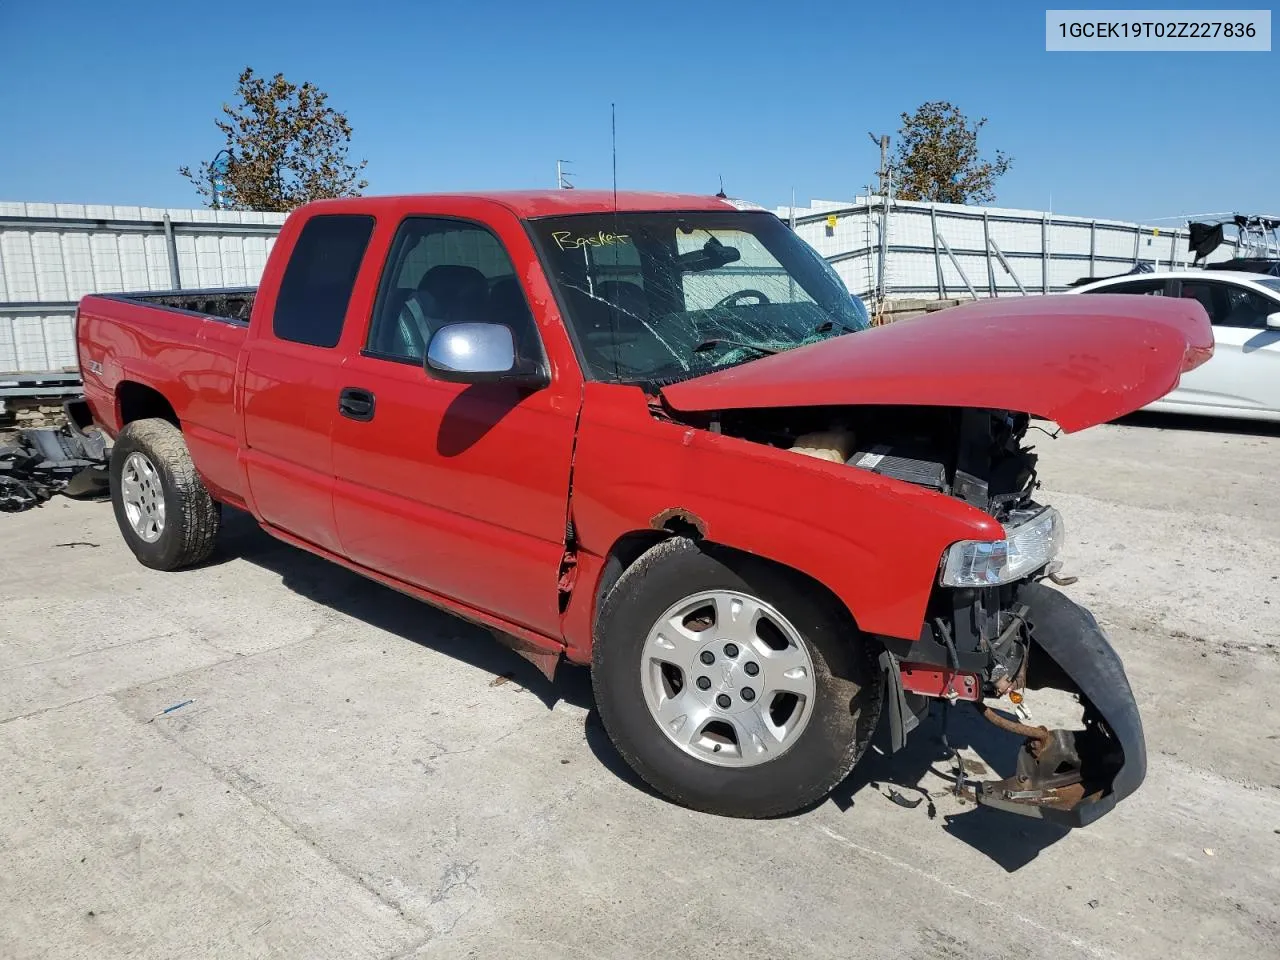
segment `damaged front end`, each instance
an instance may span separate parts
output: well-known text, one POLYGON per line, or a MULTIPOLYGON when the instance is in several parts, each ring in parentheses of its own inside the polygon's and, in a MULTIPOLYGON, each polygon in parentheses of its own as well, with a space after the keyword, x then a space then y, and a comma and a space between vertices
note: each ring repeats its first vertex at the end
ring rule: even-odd
MULTIPOLYGON (((880 631, 893 745, 901 746, 932 698, 973 701, 988 718, 1025 741, 1011 778, 972 787, 977 802, 1072 825, 1089 823, 1139 786, 1146 771, 1141 723, 1122 665, 1092 615, 1040 582, 1055 577, 1054 560, 1063 532, 1058 514, 1035 501, 1037 456, 1024 441, 1035 413, 1071 433, 1125 415, 1163 396, 1213 354, 1213 337, 1207 314, 1195 303, 1160 298, 1099 295, 1091 298, 1049 296, 980 302, 791 349, 661 387, 662 402, 679 422, 874 473, 902 484, 903 503, 922 504, 921 490, 962 501, 984 514, 978 539, 949 544, 939 558, 920 637, 906 637, 918 621, 889 624, 880 631), (987 701, 1006 696, 1018 708, 1024 690, 1050 686, 1076 696, 1083 711, 1081 729, 1056 731, 1030 725, 985 707, 987 701)), ((919 568, 933 560, 931 546, 919 568)))
POLYGON ((980 783, 973 794, 978 803, 1017 813, 1040 817, 1068 826, 1084 826, 1106 813, 1141 784, 1146 772, 1146 750, 1140 716, 1120 659, 1092 614, 1055 590, 1038 583, 1025 583, 1016 591, 1027 629, 1024 672, 1026 689, 1055 688, 1077 695, 1083 707, 1083 729, 1067 730, 1017 725, 1011 732, 1025 737, 1013 774, 1003 780, 980 783))
POLYGON ((955 615, 935 617, 915 644, 886 638, 888 678, 891 734, 894 748, 901 747, 931 698, 969 702, 988 722, 1021 741, 1011 775, 1000 780, 962 783, 961 792, 980 804, 1073 827, 1091 823, 1139 787, 1146 773, 1146 749, 1140 716, 1120 659, 1091 613, 1059 592, 1032 578, 1002 587, 958 592, 951 599, 955 615), (1026 690, 1060 690, 1076 698, 1083 710, 1079 729, 1051 729, 992 704, 990 699, 1006 698, 1022 713, 1026 690))
POLYGON ((1002 780, 961 785, 977 803, 1074 827, 1092 822, 1137 788, 1145 774, 1145 746, 1138 711, 1121 663, 1093 615, 1042 581, 1059 580, 1057 555, 1066 534, 1058 511, 1037 501, 1037 455, 1025 439, 1033 424, 1027 414, 985 409, 880 406, 739 411, 712 415, 710 429, 861 469, 961 500, 993 517, 1004 529, 1005 539, 954 542, 941 557, 921 636, 911 640, 880 635, 891 747, 899 750, 934 700, 967 701, 999 729, 1022 740, 1011 775, 1002 780), (1024 692, 1039 689, 1062 690, 1077 700, 1082 711, 1079 729, 1053 729, 1029 722, 1024 692))
POLYGON ((884 638, 889 657, 890 714, 898 747, 929 697, 971 702, 995 727, 1023 739, 1012 774, 1004 779, 963 785, 976 803, 1069 826, 1082 826, 1098 818, 1138 787, 1145 776, 1146 754, 1140 715, 1121 662, 1093 615, 1042 581, 1057 578, 1055 558, 1065 535, 1058 511, 1034 501, 1036 455, 1022 443, 1029 421, 1022 415, 966 410, 960 413, 960 440, 947 491, 992 514, 1006 529, 1003 541, 970 541, 954 544, 941 559, 939 577, 921 639, 911 643, 884 638), (1079 729, 1052 729, 1027 722, 1025 690, 1058 689, 1076 698, 1083 710, 1079 729), (1013 718, 987 701, 1005 697, 1022 716, 1013 718))

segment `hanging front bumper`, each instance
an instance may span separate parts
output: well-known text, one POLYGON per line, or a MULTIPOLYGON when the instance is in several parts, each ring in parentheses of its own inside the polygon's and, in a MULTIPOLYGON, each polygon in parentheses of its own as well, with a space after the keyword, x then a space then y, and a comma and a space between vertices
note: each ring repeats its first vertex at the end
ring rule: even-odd
MULTIPOLYGON (((1085 730, 1046 730, 1042 728, 1019 728, 1016 732, 1030 734, 1020 751, 1014 774, 1004 780, 979 783, 973 795, 979 804, 1072 827, 1084 826, 1100 818, 1137 789, 1146 773, 1146 748, 1140 716, 1122 662, 1092 614, 1057 591, 1035 582, 1021 587, 1017 599, 1028 606, 1027 620, 1032 634, 1026 687, 1063 689, 1078 695, 1084 707, 1085 730)), ((1010 721, 997 721, 999 726, 1012 727, 1010 721)))

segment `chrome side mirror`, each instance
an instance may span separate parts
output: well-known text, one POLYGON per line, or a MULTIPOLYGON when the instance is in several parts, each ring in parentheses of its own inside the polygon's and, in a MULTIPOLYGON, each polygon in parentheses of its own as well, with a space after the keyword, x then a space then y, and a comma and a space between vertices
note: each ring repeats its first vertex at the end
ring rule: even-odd
POLYGON ((523 362, 517 357, 513 333, 507 325, 484 322, 463 322, 444 325, 432 335, 426 351, 425 368, 429 375, 445 381, 464 383, 504 382, 535 387, 547 386, 549 378, 539 365, 523 362))

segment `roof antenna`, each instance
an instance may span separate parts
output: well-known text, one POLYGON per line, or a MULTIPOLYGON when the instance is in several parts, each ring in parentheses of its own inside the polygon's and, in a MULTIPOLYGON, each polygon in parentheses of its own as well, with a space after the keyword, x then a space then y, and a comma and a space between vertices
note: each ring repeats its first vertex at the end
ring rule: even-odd
POLYGON ((720 190, 714 195, 718 198, 723 199, 727 199, 727 195, 724 190, 723 181, 723 176, 719 174, 720 190))
MULTIPOLYGON (((617 185, 616 113, 616 103, 611 101, 611 141, 612 163, 613 193, 613 230, 614 238, 613 247, 614 267, 618 267, 619 259, 619 250, 616 237, 619 231, 618 220, 617 185)), ((618 308, 616 302, 609 302, 610 331, 613 343, 613 355, 616 379, 621 379, 617 346, 618 337, 617 330, 617 312, 618 308)))

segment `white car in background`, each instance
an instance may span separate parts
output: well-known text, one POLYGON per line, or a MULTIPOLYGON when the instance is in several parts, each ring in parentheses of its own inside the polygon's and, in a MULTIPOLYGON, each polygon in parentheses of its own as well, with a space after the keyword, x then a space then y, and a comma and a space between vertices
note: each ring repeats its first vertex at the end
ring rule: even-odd
POLYGON ((1140 275, 1127 275, 1093 282, 1069 291, 1077 294, 1112 293, 1194 298, 1203 305, 1212 323, 1215 342, 1214 356, 1200 367, 1183 375, 1177 389, 1143 409, 1168 412, 1280 421, 1280 278, 1255 274, 1198 270, 1140 275))

